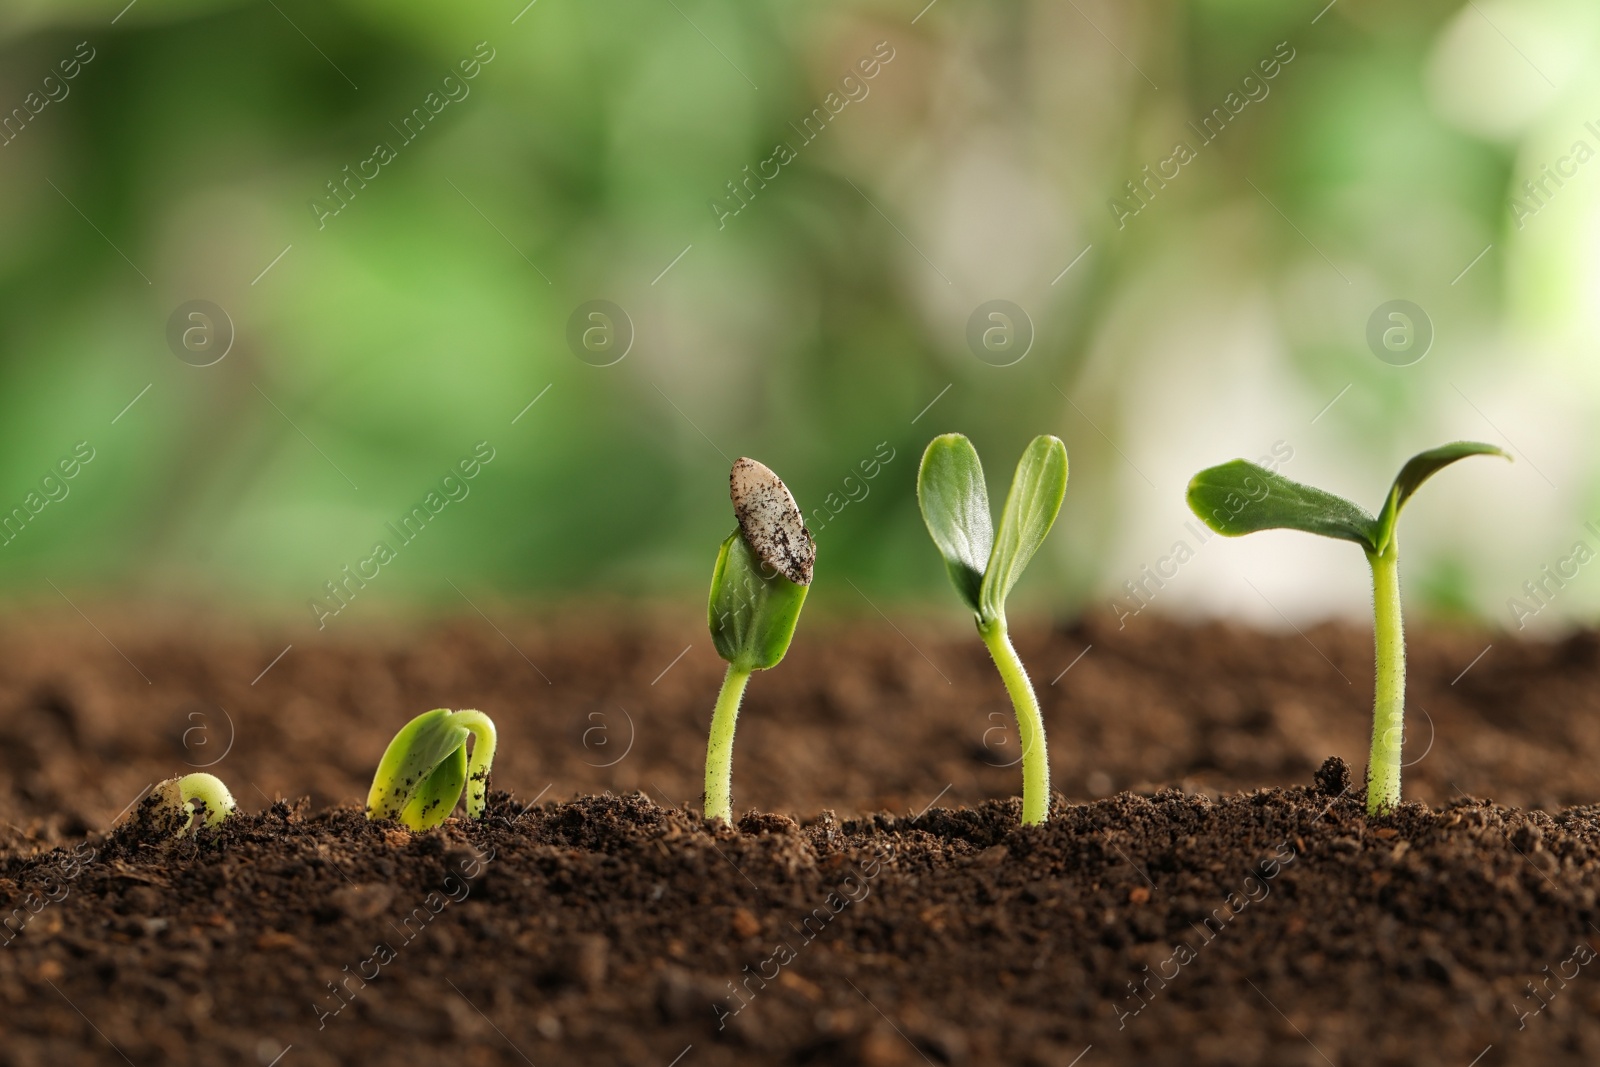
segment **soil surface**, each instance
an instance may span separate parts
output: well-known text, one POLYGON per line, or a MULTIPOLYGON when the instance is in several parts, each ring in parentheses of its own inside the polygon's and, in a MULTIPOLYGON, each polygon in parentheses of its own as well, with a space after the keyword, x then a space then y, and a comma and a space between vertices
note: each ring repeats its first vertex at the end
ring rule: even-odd
POLYGON ((784 664, 752 679, 734 756, 736 827, 709 827, 697 816, 705 731, 721 671, 699 618, 659 616, 557 631, 504 618, 309 639, 212 625, 161 624, 90 609, 101 633, 73 614, 0 627, 0 1064, 616 1064, 669 1067, 721 1064, 1362 1064, 1593 1064, 1600 1056, 1600 815, 1594 769, 1600 756, 1600 638, 1588 633, 1542 644, 1477 632, 1411 634, 1407 804, 1391 819, 1368 820, 1359 802, 1371 695, 1370 633, 1334 625, 1277 635, 1140 618, 1121 630, 1104 619, 1014 635, 1042 698, 1058 793, 1049 825, 1019 829, 1015 729, 999 680, 974 636, 916 624, 804 627, 784 664), (501 730, 488 818, 420 834, 366 820, 356 804, 389 737, 410 716, 434 706, 482 708, 501 730), (241 811, 217 830, 164 838, 141 823, 141 797, 154 781, 203 767, 231 785, 241 811))

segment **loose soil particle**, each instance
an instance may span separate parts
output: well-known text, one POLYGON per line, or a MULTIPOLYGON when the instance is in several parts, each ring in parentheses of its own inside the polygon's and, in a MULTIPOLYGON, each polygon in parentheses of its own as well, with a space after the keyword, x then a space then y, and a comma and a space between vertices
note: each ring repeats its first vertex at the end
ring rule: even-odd
POLYGON ((819 814, 749 813, 737 827, 709 827, 690 809, 717 667, 701 635, 664 621, 593 629, 569 638, 507 623, 508 643, 466 624, 296 649, 252 688, 248 682, 286 643, 210 630, 202 642, 132 624, 108 634, 152 679, 147 687, 117 654, 53 621, 16 631, 0 686, 0 902, 12 921, 0 939, 0 1064, 348 1064, 461 1062, 471 1064, 1103 1064, 1591 1064, 1600 1060, 1600 807, 1561 807, 1593 794, 1596 637, 1533 645, 1475 633, 1412 636, 1413 709, 1427 707, 1435 739, 1406 782, 1419 799, 1383 821, 1364 816, 1359 776, 1327 752, 1362 758, 1371 651, 1361 631, 1327 626, 1284 637, 1142 619, 1122 630, 1104 620, 1020 640, 1044 699, 1061 795, 1045 827, 1017 827, 1016 786, 991 711, 1007 707, 976 643, 907 626, 907 637, 848 631, 800 643, 746 709, 735 766, 736 805, 819 814), (426 706, 476 706, 496 715, 503 749, 484 823, 452 819, 429 835, 368 822, 353 804, 393 728, 426 706), (103 830, 146 784, 223 752, 225 706, 235 743, 214 767, 249 812, 177 841, 132 821, 103 830), (1550 811, 1517 811, 1467 794, 1486 788, 1550 811), (622 705, 632 720, 605 721, 607 749, 588 715, 622 705), (212 730, 210 753, 181 735, 199 722, 212 730), (1492 639, 1495 648, 1452 687, 1451 681, 1492 639), (1048 681, 1090 643, 1095 647, 1053 686, 1048 681), (267 802, 266 789, 313 799, 267 802))

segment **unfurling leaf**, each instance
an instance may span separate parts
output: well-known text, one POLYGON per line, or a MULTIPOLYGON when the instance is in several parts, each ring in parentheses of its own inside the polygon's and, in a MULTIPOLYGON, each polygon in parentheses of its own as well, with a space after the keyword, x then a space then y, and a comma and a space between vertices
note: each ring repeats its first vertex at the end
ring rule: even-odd
POLYGON ((964 602, 976 613, 981 613, 981 591, 994 540, 992 521, 982 464, 974 447, 964 435, 953 433, 934 437, 924 452, 919 470, 917 487, 920 508, 931 537, 944 560, 951 580, 964 602))
POLYGON ((1336 495, 1291 480, 1248 461, 1239 459, 1200 471, 1191 479, 1186 497, 1193 512, 1212 529, 1225 536, 1234 537, 1269 529, 1291 529, 1354 542, 1370 550, 1377 550, 1376 521, 1365 509, 1336 495))
POLYGON ((1498 447, 1478 442, 1458 441, 1420 453, 1408 461, 1397 476, 1376 522, 1376 548, 1380 553, 1386 548, 1393 535, 1394 527, 1401 509, 1422 483, 1438 471, 1459 460, 1474 455, 1495 455, 1511 460, 1510 455, 1498 447))
POLYGON ((722 543, 714 569, 708 606, 708 623, 717 654, 741 671, 769 669, 781 661, 791 642, 808 589, 776 571, 765 571, 741 531, 737 530, 722 543))
POLYGON ((436 709, 417 716, 405 725, 388 745, 375 774, 366 804, 369 819, 394 819, 414 830, 427 830, 439 825, 448 817, 466 788, 468 816, 481 819, 486 805, 487 779, 496 747, 496 733, 492 721, 479 711, 436 709), (469 737, 475 737, 470 766, 466 746, 469 737))
POLYGON ((1005 600, 1052 526, 1062 505, 1068 479, 1068 456, 1064 444, 1054 436, 1040 435, 1030 443, 1017 465, 990 556, 983 574, 980 599, 980 614, 989 619, 1003 618, 1005 600))

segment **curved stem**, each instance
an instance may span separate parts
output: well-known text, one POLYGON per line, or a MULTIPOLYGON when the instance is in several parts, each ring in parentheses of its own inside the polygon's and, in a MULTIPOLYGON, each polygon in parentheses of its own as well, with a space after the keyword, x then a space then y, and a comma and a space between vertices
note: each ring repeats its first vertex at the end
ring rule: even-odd
POLYGON ((1396 541, 1392 536, 1382 555, 1368 554, 1374 581, 1375 649, 1376 673, 1373 729, 1368 770, 1367 810, 1369 815, 1380 815, 1391 811, 1401 800, 1401 756, 1404 732, 1405 651, 1396 541))
POLYGON ((469 732, 475 740, 469 760, 466 793, 466 807, 469 818, 482 819, 485 810, 488 779, 497 744, 497 731, 491 719, 482 712, 468 709, 456 711, 453 716, 454 721, 469 732))
POLYGON ((1029 678, 1009 638, 1004 619, 979 624, 979 632, 997 667, 1013 703, 1018 723, 1023 765, 1023 796, 1022 825, 1043 824, 1047 819, 1050 800, 1049 766, 1042 715, 1029 678))
POLYGON ((730 664, 715 706, 709 737, 705 778, 705 816, 708 820, 721 819, 731 824, 731 770, 732 748, 739 706, 751 672, 730 664))
POLYGON ((195 810, 192 801, 198 800, 205 805, 204 826, 216 826, 235 810, 236 804, 225 784, 216 776, 202 772, 194 772, 176 780, 177 805, 185 812, 187 820, 177 836, 181 836, 192 827, 195 810))

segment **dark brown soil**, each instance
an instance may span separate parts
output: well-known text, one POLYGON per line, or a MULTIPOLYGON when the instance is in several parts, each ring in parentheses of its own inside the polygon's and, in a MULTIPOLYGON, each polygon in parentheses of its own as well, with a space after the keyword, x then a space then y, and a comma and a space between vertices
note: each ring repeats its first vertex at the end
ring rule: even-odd
POLYGON ((752 682, 735 755, 735 808, 778 811, 712 830, 693 813, 719 664, 691 617, 587 628, 574 635, 480 619, 414 632, 305 639, 251 685, 291 637, 114 620, 94 611, 106 641, 75 616, 5 626, 0 695, 0 991, 0 1064, 640 1064, 1266 1064, 1588 1064, 1600 1061, 1600 907, 1600 809, 1590 807, 1600 743, 1600 641, 1591 633, 1544 645, 1477 633, 1412 635, 1408 803, 1392 820, 1368 821, 1358 804, 1371 688, 1369 635, 1333 626, 1280 636, 1143 619, 1019 634, 1050 726, 1059 799, 1047 827, 1017 828, 1015 738, 1000 683, 974 638, 916 627, 804 628, 786 662, 752 682), (355 805, 392 730, 429 706, 480 707, 497 718, 502 740, 489 819, 421 835, 367 822, 355 805), (151 782, 213 761, 242 806, 221 830, 173 841, 109 825, 151 782))

